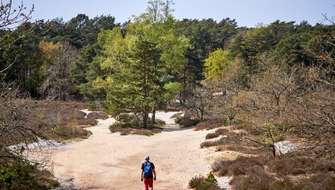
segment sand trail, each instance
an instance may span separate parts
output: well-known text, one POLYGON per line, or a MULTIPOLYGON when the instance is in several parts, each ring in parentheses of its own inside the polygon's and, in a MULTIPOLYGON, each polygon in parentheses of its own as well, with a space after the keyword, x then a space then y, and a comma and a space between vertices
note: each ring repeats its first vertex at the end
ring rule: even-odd
MULTIPOLYGON (((204 149, 200 149, 200 143, 203 142, 208 131, 195 131, 191 129, 179 130, 168 130, 154 136, 150 137, 134 135, 128 136, 121 136, 119 133, 111 134, 108 128, 115 120, 110 118, 106 120, 99 120, 98 125, 88 129, 93 133, 88 139, 78 142, 74 142, 55 149, 52 154, 52 171, 56 177, 65 180, 73 179, 74 184, 81 189, 134 190, 144 189, 140 180, 140 169, 141 163, 146 155, 150 155, 156 166, 157 174, 157 179, 155 186, 157 190, 182 190, 187 189, 188 181, 194 176, 198 174, 207 174, 210 170, 211 159, 208 150, 204 149)), ((168 124, 175 128, 170 118, 174 113, 159 112, 156 117, 169 122, 168 124)))

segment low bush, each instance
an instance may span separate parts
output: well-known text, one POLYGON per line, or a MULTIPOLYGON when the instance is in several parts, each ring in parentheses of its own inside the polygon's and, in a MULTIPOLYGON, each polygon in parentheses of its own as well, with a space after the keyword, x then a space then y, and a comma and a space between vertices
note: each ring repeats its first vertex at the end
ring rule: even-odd
POLYGON ((120 135, 137 135, 152 136, 156 134, 161 132, 163 130, 160 128, 125 128, 117 127, 113 125, 111 127, 110 125, 110 130, 113 134, 114 133, 120 132, 120 135))
POLYGON ((77 126, 61 126, 63 127, 58 127, 54 129, 54 134, 55 132, 56 136, 60 138, 60 140, 67 140, 75 138, 84 138, 82 139, 88 138, 91 134, 92 133, 84 129, 77 126))
POLYGON ((246 172, 245 174, 234 177, 233 181, 231 182, 233 186, 234 186, 236 190, 268 190, 272 189, 270 187, 274 180, 273 177, 269 176, 264 170, 262 166, 256 165, 252 166, 248 166, 248 175, 246 172))
POLYGON ((218 140, 212 141, 206 141, 201 143, 200 146, 202 148, 206 148, 210 147, 217 146, 225 144, 225 140, 223 137, 218 140))
POLYGON ((268 174, 263 170, 255 167, 252 171, 253 173, 248 175, 240 176, 233 178, 232 184, 236 190, 333 190, 335 186, 335 178, 334 174, 318 174, 311 177, 308 177, 301 180, 293 180, 287 177, 281 178, 275 177, 268 174))
POLYGON ((87 115, 87 119, 95 119, 93 120, 100 119, 108 119, 108 117, 109 117, 107 113, 99 111, 95 111, 97 112, 92 112, 87 115))
POLYGON ((226 125, 224 125, 224 120, 220 119, 221 118, 217 118, 215 119, 207 119, 203 121, 201 121, 196 125, 195 130, 208 130, 218 128, 226 125))
POLYGON ((224 137, 222 137, 218 140, 210 141, 206 141, 200 144, 200 147, 203 148, 215 146, 224 145, 235 144, 242 143, 242 138, 243 134, 239 134, 230 132, 224 137))
POLYGON ((193 118, 186 116, 182 116, 184 117, 177 117, 175 120, 175 122, 183 127, 186 127, 184 128, 189 127, 196 126, 200 121, 199 119, 193 118))
POLYGON ((206 135, 206 139, 209 139, 216 138, 222 135, 226 135, 230 132, 226 129, 222 128, 217 130, 213 133, 210 133, 206 135))
POLYGON ((53 179, 51 173, 44 171, 39 171, 36 166, 32 165, 25 161, 15 160, 16 161, 11 161, 5 165, 0 165, 0 189, 7 190, 33 190, 31 189, 45 190, 55 188, 59 186, 59 183, 53 179))
POLYGON ((155 124, 153 127, 149 122, 149 126, 146 128, 141 127, 143 126, 142 122, 136 115, 129 113, 123 113, 116 116, 116 120, 117 120, 114 124, 110 126, 110 131, 113 133, 120 132, 121 135, 140 135, 151 136, 155 134, 162 132, 162 128, 165 124, 165 122, 161 120, 156 119, 155 124))
POLYGON ((275 159, 269 156, 247 157, 239 157, 235 160, 229 161, 220 160, 213 163, 212 168, 213 172, 220 176, 235 176, 231 183, 236 190, 299 190, 303 189, 310 190, 330 190, 335 188, 335 172, 334 168, 335 164, 334 161, 321 159, 316 159, 303 155, 293 154, 284 155, 275 159))
POLYGON ((141 126, 141 122, 139 118, 134 114, 130 113, 122 113, 118 115, 117 115, 115 119, 117 120, 113 126, 117 128, 140 128, 141 126))
POLYGON ((223 160, 217 161, 212 164, 212 170, 220 176, 233 176, 246 175, 253 167, 258 166, 262 168, 263 168, 267 160, 265 158, 261 157, 245 157, 241 156, 237 158, 238 159, 232 161, 228 160, 223 160))
POLYGON ((307 174, 320 173, 335 172, 335 161, 333 161, 322 159, 316 159, 311 157, 305 156, 299 156, 292 154, 294 155, 283 155, 283 156, 279 158, 274 160, 270 160, 269 164, 269 168, 271 171, 281 175, 294 175, 307 174))
POLYGON ((190 188, 197 190, 220 190, 220 188, 218 186, 217 181, 214 176, 213 174, 209 174, 207 177, 199 176, 194 177, 190 180, 189 185, 190 188))
POLYGON ((205 138, 207 139, 211 139, 216 138, 220 136, 220 134, 216 133, 210 133, 208 134, 207 134, 205 138))

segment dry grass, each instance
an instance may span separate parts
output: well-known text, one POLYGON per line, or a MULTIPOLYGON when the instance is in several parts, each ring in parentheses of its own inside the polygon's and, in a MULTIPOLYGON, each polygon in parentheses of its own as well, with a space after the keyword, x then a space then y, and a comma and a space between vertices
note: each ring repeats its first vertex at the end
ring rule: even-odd
POLYGON ((28 127, 41 134, 46 138, 60 140, 68 140, 74 138, 86 138, 91 134, 86 130, 82 128, 84 127, 92 126, 97 124, 96 118, 102 118, 101 114, 98 115, 94 114, 85 118, 85 113, 79 111, 87 106, 83 103, 77 102, 50 101, 44 101, 24 100, 16 100, 17 104, 28 108, 25 114, 25 125, 28 127))
POLYGON ((239 156, 234 160, 218 160, 212 164, 212 171, 219 176, 234 176, 233 180, 230 184, 237 190, 299 190, 303 189, 310 190, 333 190, 335 186, 335 170, 334 151, 334 147, 331 142, 317 144, 317 146, 312 146, 313 142, 309 142, 310 147, 303 148, 301 147, 297 151, 274 158, 271 154, 269 147, 249 140, 248 139, 260 140, 261 136, 260 130, 255 127, 249 127, 246 125, 242 126, 237 126, 221 128, 207 135, 206 139, 222 137, 217 140, 210 140, 206 141, 201 144, 201 148, 210 147, 216 147, 216 151, 234 151, 243 155, 239 156))
POLYGON ((335 172, 335 161, 331 160, 321 159, 312 158, 314 157, 307 155, 303 155, 299 156, 295 154, 291 154, 289 155, 285 155, 278 159, 272 160, 269 163, 269 169, 273 172, 283 176, 288 175, 312 174, 316 173, 320 173, 335 172))
POLYGON ((300 154, 292 153, 275 159, 266 155, 255 157, 239 157, 235 160, 228 161, 220 160, 212 164, 212 169, 218 176, 234 176, 234 179, 231 184, 238 190, 260 189, 261 190, 278 190, 285 189, 292 190, 309 189, 314 190, 333 189, 335 182, 335 162, 330 160, 318 159, 308 157, 300 152, 300 154))
POLYGON ((92 133, 79 127, 80 126, 65 126, 63 127, 59 127, 55 128, 54 132, 57 137, 61 140, 68 140, 76 138, 82 138, 80 139, 87 138, 92 134, 92 133))
POLYGON ((196 131, 201 130, 208 130, 218 128, 224 126, 225 122, 224 120, 216 118, 217 119, 207 119, 198 123, 195 128, 196 131))
MULTIPOLYGON (((242 144, 243 142, 243 138, 244 134, 235 133, 233 132, 229 132, 228 130, 224 129, 220 129, 216 131, 218 132, 213 133, 216 134, 213 136, 217 136, 225 135, 218 140, 210 141, 206 141, 202 143, 201 143, 200 147, 203 148, 217 146, 221 145, 238 144, 242 144)), ((212 136, 213 134, 209 135, 212 136)))
POLYGON ((260 157, 239 157, 235 160, 231 161, 226 161, 222 160, 214 162, 212 165, 212 170, 220 176, 235 176, 244 175, 248 174, 249 170, 255 166, 258 166, 262 168, 265 164, 265 162, 264 158, 260 157))
POLYGON ((87 119, 89 120, 104 119, 102 120, 107 119, 109 118, 109 117, 107 113, 99 111, 95 112, 92 112, 87 115, 87 119))
POLYGON ((181 126, 185 128, 190 127, 196 126, 200 121, 198 119, 189 117, 190 116, 185 116, 183 117, 176 117, 175 122, 181 126))
POLYGON ((206 139, 209 139, 216 138, 222 135, 226 135, 230 132, 227 130, 228 129, 222 128, 217 130, 213 133, 210 133, 206 135, 206 139))

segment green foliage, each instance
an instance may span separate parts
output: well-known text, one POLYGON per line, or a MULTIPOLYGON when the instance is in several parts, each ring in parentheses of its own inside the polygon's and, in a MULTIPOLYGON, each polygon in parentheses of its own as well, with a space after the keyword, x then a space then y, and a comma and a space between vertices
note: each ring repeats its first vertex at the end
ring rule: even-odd
MULTIPOLYGON (((126 29, 126 33, 118 27, 112 30, 105 30, 100 33, 98 39, 98 45, 102 50, 94 60, 98 65, 102 72, 95 77, 89 80, 88 83, 94 84, 89 86, 94 90, 103 89, 106 93, 106 104, 109 111, 116 113, 131 111, 137 113, 143 113, 143 120, 146 120, 148 113, 155 110, 161 105, 175 97, 181 88, 179 83, 175 81, 183 67, 186 60, 185 53, 189 45, 188 39, 176 33, 174 21, 171 17, 158 21, 153 21, 142 15, 139 19, 135 19, 135 22, 128 25, 126 29)), ((146 125, 147 121, 143 123, 146 125)))
POLYGON ((183 88, 184 93, 184 97, 192 91, 196 83, 204 78, 203 74, 204 62, 207 57, 209 53, 219 48, 226 49, 232 37, 238 32, 236 20, 230 19, 229 17, 218 22, 212 19, 196 20, 184 19, 176 23, 177 25, 176 30, 190 39, 191 45, 186 53, 187 62, 186 62, 182 78, 184 89, 183 88))
POLYGON ((228 51, 224 51, 223 49, 219 49, 209 54, 208 58, 205 61, 205 65, 204 63, 205 69, 205 73, 206 79, 211 80, 218 79, 222 79, 222 76, 225 75, 225 72, 229 66, 230 67, 233 63, 234 65, 234 61, 231 55, 228 51))
POLYGON ((33 95, 38 95, 37 88, 41 83, 42 75, 40 69, 42 61, 41 60, 41 53, 39 50, 39 39, 37 35, 31 30, 31 26, 28 24, 20 26, 16 31, 10 32, 5 32, 1 34, 0 47, 1 47, 0 56, 0 71, 3 68, 9 67, 6 73, 4 80, 7 82, 16 82, 20 88, 33 95), (31 71, 35 71, 34 73, 31 71))
POLYGON ((57 187, 59 184, 51 178, 51 176, 49 172, 43 173, 38 171, 36 167, 27 163, 23 161, 16 161, 9 163, 9 165, 0 165, 0 189, 9 190, 23 190, 38 189, 45 190, 57 187))
MULTIPOLYGON (((1 49, 0 54, 0 71, 6 68, 6 73, 1 73, 1 78, 7 82, 16 83, 21 88, 19 89, 35 98, 45 98, 44 95, 39 92, 41 85, 46 81, 45 76, 52 61, 48 55, 40 48, 40 44, 44 42, 52 43, 56 44, 57 43, 69 42, 71 46, 78 48, 83 48, 87 46, 94 46, 98 34, 101 30, 114 28, 116 26, 114 17, 108 16, 101 16, 90 19, 85 15, 80 14, 66 23, 60 19, 56 19, 48 21, 41 21, 33 23, 27 22, 19 26, 14 30, 2 30, 0 33, 0 45, 1 49)), ((96 55, 90 51, 83 49, 84 52, 82 58, 76 68, 73 68, 73 82, 74 86, 79 86, 85 82, 84 80, 87 68, 92 58, 96 55)), ((79 90, 76 89, 74 97, 79 98, 79 90)))
POLYGON ((198 177, 193 177, 189 183, 189 187, 196 190, 218 190, 220 189, 217 184, 217 181, 212 173, 210 173, 207 177, 197 176, 198 177))
POLYGON ((164 85, 164 90, 166 91, 165 96, 166 97, 164 97, 166 101, 172 100, 174 98, 182 91, 182 84, 178 82, 170 82, 165 84, 164 85))

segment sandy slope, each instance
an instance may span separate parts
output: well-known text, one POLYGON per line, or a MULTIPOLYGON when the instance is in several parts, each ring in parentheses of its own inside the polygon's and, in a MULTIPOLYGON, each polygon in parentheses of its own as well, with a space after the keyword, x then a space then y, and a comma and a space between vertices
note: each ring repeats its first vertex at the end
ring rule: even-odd
MULTIPOLYGON (((82 189, 133 190, 144 189, 140 180, 140 169, 141 163, 146 155, 150 155, 157 168, 157 175, 156 190, 182 190, 187 189, 188 181, 197 174, 206 174, 209 172, 211 160, 207 151, 199 148, 200 143, 204 140, 208 131, 204 131, 196 132, 191 129, 165 131, 152 137, 136 136, 121 136, 118 134, 111 134, 108 129, 108 126, 115 121, 112 118, 100 121, 96 127, 89 128, 93 134, 89 139, 72 143, 57 149, 52 153, 53 171, 56 177, 67 180, 73 178, 76 185, 82 189)), ((159 113, 158 118, 166 120, 174 113, 159 113)), ((171 120, 168 120, 169 125, 171 120)))

